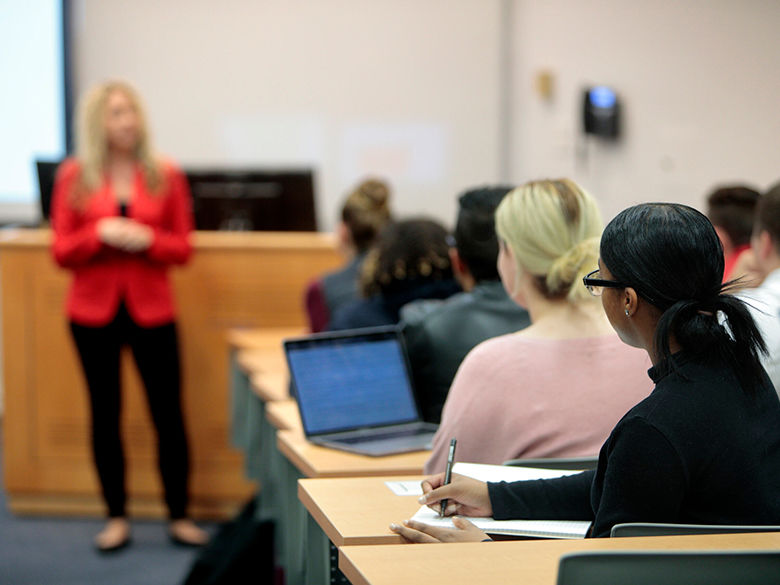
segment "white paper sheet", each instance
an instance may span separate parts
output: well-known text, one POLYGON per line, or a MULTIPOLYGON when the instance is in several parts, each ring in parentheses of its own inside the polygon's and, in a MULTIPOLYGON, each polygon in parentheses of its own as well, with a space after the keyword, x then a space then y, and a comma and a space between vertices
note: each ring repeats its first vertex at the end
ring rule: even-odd
POLYGON ((401 496, 421 496, 423 492, 422 493, 421 481, 414 480, 416 481, 386 481, 385 484, 394 494, 401 496))

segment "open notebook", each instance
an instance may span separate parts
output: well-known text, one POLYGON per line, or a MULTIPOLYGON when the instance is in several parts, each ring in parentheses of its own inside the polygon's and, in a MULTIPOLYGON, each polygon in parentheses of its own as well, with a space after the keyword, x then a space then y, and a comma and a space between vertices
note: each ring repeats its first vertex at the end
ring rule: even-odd
MULTIPOLYGON (((571 539, 584 538, 590 525, 590 521, 532 520, 496 520, 492 518, 467 518, 475 525, 489 534, 499 534, 546 538, 564 538, 571 539)), ((555 470, 507 466, 464 463, 456 463, 452 469, 456 473, 489 482, 506 481, 517 481, 554 478, 579 473, 573 470, 555 470)), ((453 527, 451 519, 439 517, 438 513, 426 506, 422 506, 412 519, 432 526, 453 527)))

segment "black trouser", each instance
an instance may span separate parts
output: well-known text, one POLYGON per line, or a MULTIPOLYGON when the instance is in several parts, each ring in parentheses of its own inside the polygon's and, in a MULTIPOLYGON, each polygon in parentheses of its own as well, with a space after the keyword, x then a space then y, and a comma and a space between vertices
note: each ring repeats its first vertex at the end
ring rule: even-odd
POLYGON ((158 462, 170 519, 185 518, 187 505, 188 449, 180 402, 180 365, 176 327, 174 323, 148 328, 135 324, 122 304, 113 322, 101 327, 88 327, 71 322, 71 330, 79 353, 89 392, 91 412, 93 456, 110 517, 126 516, 125 465, 120 432, 120 350, 123 345, 129 345, 145 388, 150 412, 157 432, 158 446, 158 462))

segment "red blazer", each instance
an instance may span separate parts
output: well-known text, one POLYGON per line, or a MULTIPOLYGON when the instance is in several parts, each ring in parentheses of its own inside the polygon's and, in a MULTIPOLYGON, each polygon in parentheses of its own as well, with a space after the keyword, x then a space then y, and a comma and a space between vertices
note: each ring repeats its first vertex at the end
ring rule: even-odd
POLYGON ((102 326, 108 324, 116 314, 120 301, 124 301, 130 315, 137 324, 148 327, 170 323, 175 317, 174 299, 167 273, 169 264, 183 264, 191 255, 190 233, 192 229, 191 200, 187 181, 182 172, 170 163, 163 163, 163 194, 150 194, 139 167, 136 171, 134 189, 129 205, 128 216, 153 228, 153 242, 147 250, 137 253, 127 253, 103 244, 97 237, 96 224, 101 218, 119 215, 119 206, 108 179, 90 196, 82 210, 72 205, 71 194, 80 176, 80 163, 73 159, 66 159, 59 168, 52 196, 51 218, 54 235, 52 250, 57 264, 73 271, 74 275, 66 301, 67 316, 75 323, 90 326, 102 326))

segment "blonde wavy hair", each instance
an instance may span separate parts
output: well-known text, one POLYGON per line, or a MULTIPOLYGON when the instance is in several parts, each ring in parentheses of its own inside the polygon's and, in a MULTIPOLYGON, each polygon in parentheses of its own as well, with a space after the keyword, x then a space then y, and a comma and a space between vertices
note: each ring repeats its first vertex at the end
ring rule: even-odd
POLYGON ((591 298, 586 288, 581 285, 582 278, 596 266, 599 254, 599 241, 603 225, 596 201, 583 189, 573 181, 564 178, 529 182, 509 192, 502 201, 496 211, 496 232, 500 239, 512 250, 519 273, 528 272, 534 276, 541 291, 548 298, 566 298, 572 302, 591 298))
POLYGON ((153 150, 147 125, 145 111, 140 97, 136 90, 126 81, 112 80, 97 85, 90 89, 80 101, 77 113, 76 126, 76 156, 81 165, 80 192, 90 193, 99 188, 102 182, 108 155, 108 147, 105 129, 105 118, 107 103, 110 95, 116 91, 123 93, 130 101, 135 109, 139 120, 139 133, 135 156, 142 168, 147 185, 152 193, 159 191, 162 181, 162 174, 160 164, 153 150))

